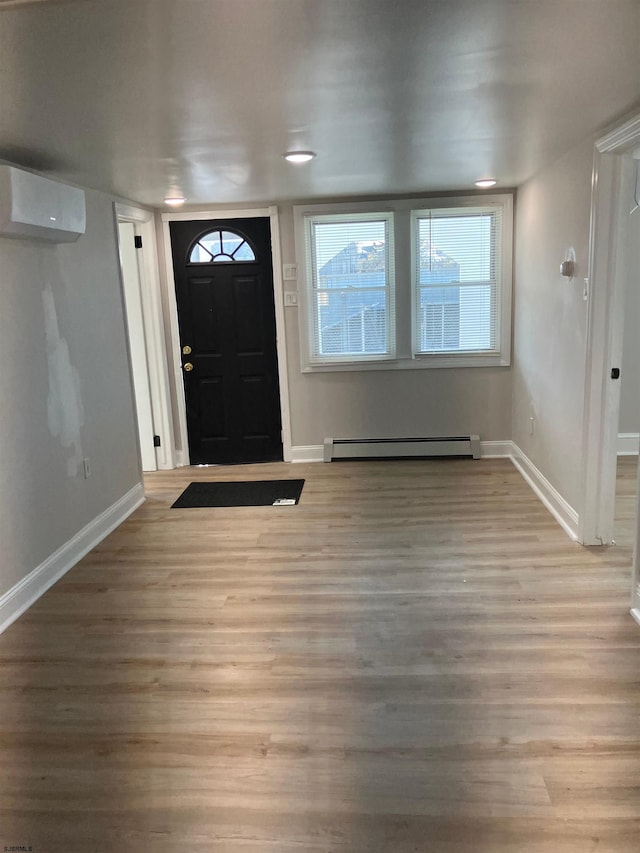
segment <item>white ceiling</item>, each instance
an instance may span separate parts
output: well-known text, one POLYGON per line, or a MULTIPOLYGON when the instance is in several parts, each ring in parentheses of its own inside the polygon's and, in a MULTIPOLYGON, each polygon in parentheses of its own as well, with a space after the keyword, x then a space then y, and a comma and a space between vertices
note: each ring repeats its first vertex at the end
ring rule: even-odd
POLYGON ((479 177, 496 175, 502 186, 517 186, 556 156, 640 103, 640 0, 31 0, 0 0, 0 158, 157 206, 170 189, 181 189, 191 203, 226 203, 467 188, 479 177), (314 149, 318 158, 307 166, 289 166, 280 155, 289 148, 314 149))

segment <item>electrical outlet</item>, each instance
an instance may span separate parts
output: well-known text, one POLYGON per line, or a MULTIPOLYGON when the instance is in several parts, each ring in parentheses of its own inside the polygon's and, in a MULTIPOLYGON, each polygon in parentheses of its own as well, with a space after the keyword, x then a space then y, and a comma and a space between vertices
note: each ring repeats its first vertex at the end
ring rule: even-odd
POLYGON ((83 459, 83 469, 84 479, 88 479, 91 475, 90 459, 88 457, 83 459))

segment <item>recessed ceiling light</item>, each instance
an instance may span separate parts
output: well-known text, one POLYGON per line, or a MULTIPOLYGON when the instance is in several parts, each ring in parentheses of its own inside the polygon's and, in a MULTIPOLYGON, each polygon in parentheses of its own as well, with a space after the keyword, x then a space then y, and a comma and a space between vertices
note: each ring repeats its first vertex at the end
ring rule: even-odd
POLYGON ((490 188, 496 185, 497 181, 494 179, 483 179, 475 181, 475 186, 482 189, 490 188))
POLYGON ((165 197, 164 202, 166 204, 173 207, 177 207, 183 205, 187 199, 184 196, 175 196, 171 196, 165 197))
POLYGON ((289 162, 299 164, 307 162, 315 158, 316 156, 315 152, 309 151, 291 151, 284 154, 283 157, 289 162))

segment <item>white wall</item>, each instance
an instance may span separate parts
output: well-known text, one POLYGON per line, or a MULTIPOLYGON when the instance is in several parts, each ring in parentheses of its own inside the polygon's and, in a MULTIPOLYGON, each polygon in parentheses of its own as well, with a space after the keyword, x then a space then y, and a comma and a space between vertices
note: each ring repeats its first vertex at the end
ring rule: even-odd
POLYGON ((587 304, 582 297, 582 278, 587 276, 593 139, 586 139, 519 189, 516 210, 513 391, 513 439, 539 470, 574 509, 580 507, 581 447, 584 389, 587 304), (575 249, 577 261, 575 280, 571 282, 559 275, 559 266, 570 246, 575 249), (535 433, 530 436, 529 419, 535 417, 535 433))
POLYGON ((0 493, 0 594, 6 592, 140 482, 139 466, 112 204, 105 194, 87 191, 87 232, 76 244, 54 245, 0 238, 0 470, 3 478, 0 493), (82 457, 90 457, 91 477, 83 479, 82 457))
POLYGON ((621 375, 621 389, 619 433, 640 433, 640 209, 630 217, 629 224, 631 235, 628 242, 630 255, 629 262, 629 272, 625 304, 625 317, 623 337, 623 355, 621 375))

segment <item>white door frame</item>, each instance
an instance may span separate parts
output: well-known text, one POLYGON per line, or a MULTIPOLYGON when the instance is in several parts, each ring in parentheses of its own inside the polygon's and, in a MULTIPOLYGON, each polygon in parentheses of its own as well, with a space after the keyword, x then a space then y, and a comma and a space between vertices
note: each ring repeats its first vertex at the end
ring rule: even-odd
POLYGON ((265 208, 193 211, 176 213, 162 213, 162 218, 167 289, 166 296, 169 313, 171 360, 177 392, 178 424, 178 442, 181 449, 175 451, 177 465, 189 465, 188 440, 178 317, 173 260, 169 225, 170 221, 189 221, 235 219, 262 217, 270 219, 276 333, 277 359, 279 382, 283 453, 284 461, 291 462, 292 456, 287 351, 286 342, 280 235, 278 209, 273 205, 265 208))
POLYGON ((171 409, 171 400, 165 342, 164 338, 157 245, 155 229, 155 217, 153 211, 125 204, 114 203, 115 221, 133 223, 136 235, 142 237, 142 247, 138 256, 138 265, 141 293, 141 298, 153 419, 156 431, 161 441, 160 447, 156 448, 157 467, 164 470, 175 468, 175 441, 171 409))
POLYGON ((143 472, 156 471, 158 467, 157 458, 157 450, 154 439, 155 429, 151 401, 148 358, 146 350, 146 338, 142 308, 141 289, 138 256, 140 252, 136 245, 135 224, 118 220, 118 234, 121 274, 129 344, 128 350, 137 418, 138 442, 143 472))
MULTIPOLYGON (((620 227, 621 217, 628 214, 628 200, 621 191, 621 179, 624 169, 621 155, 640 143, 640 114, 611 130, 595 142, 592 193, 589 270, 589 296, 586 355, 585 395, 582 454, 583 487, 580 514, 579 539, 585 545, 609 544, 612 540, 615 506, 617 439, 620 398, 620 382, 610 377, 611 369, 621 364, 624 303, 626 280, 624 264, 625 230, 620 227)), ((637 534, 633 562, 633 587, 632 614, 640 622, 640 562, 637 534)), ((640 530, 640 505, 636 527, 640 530)))

